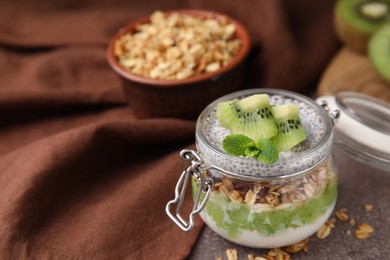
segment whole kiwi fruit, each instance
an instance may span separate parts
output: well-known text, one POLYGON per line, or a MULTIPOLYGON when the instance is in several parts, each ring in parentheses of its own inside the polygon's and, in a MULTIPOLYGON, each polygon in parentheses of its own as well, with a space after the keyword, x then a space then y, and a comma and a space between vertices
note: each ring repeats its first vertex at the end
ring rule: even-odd
POLYGON ((369 41, 368 48, 368 56, 372 65, 379 74, 386 80, 390 83, 390 22, 387 22, 380 27, 372 36, 369 41))
POLYGON ((365 53, 367 50, 368 41, 371 36, 384 22, 390 18, 390 0, 340 0, 336 3, 335 8, 334 15, 336 31, 339 37, 345 44, 347 46, 353 50, 365 53))

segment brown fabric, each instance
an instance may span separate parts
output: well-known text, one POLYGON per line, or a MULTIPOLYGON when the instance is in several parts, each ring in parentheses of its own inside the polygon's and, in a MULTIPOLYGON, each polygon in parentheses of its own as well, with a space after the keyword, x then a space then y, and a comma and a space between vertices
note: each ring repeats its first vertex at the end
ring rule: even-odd
POLYGON ((279 87, 300 91, 307 90, 318 78, 325 65, 337 48, 331 20, 332 1, 315 2, 307 0, 247 0, 243 1, 225 0, 172 0, 164 1, 84 0, 80 1, 60 0, 51 1, 3 0, 0 4, 0 243, 0 259, 182 259, 188 256, 202 226, 198 218, 194 230, 188 233, 181 232, 166 216, 164 206, 172 198, 175 184, 183 166, 177 153, 184 147, 193 147, 195 122, 174 118, 137 119, 133 113, 135 107, 128 103, 119 78, 109 67, 105 58, 105 48, 110 37, 121 26, 138 17, 146 15, 157 9, 200 8, 224 12, 240 20, 249 28, 254 45, 248 64, 246 87, 279 87))

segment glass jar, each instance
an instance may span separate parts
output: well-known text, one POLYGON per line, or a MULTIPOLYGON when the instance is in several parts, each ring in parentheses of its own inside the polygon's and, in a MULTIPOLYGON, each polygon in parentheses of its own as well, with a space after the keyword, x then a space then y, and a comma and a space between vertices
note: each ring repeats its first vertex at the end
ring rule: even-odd
POLYGON ((192 228, 194 215, 199 214, 205 223, 215 232, 226 239, 241 245, 257 248, 269 248, 280 247, 296 243, 312 235, 327 221, 335 206, 337 195, 337 173, 331 156, 333 126, 338 115, 337 111, 329 112, 311 99, 290 91, 271 89, 251 89, 230 94, 215 101, 205 108, 198 118, 196 129, 196 140, 197 152, 190 150, 183 150, 180 157, 190 165, 183 171, 176 187, 175 198, 167 204, 166 211, 173 221, 186 232, 192 228), (271 164, 264 163, 255 159, 232 156, 224 152, 221 145, 223 138, 231 132, 220 126, 216 117, 216 107, 219 102, 244 98, 254 94, 269 94, 271 105, 294 103, 299 105, 301 121, 307 133, 307 139, 289 151, 280 153, 278 162, 271 164), (194 205, 188 222, 180 215, 186 189, 191 181, 194 205), (176 205, 176 214, 171 213, 176 205))
POLYGON ((323 96, 316 99, 319 104, 323 104, 330 109, 336 110, 340 111, 339 119, 335 127, 334 143, 336 147, 343 151, 348 156, 357 161, 373 168, 389 172, 390 170, 390 103, 378 99, 361 93, 345 91, 339 93, 335 96, 323 96))

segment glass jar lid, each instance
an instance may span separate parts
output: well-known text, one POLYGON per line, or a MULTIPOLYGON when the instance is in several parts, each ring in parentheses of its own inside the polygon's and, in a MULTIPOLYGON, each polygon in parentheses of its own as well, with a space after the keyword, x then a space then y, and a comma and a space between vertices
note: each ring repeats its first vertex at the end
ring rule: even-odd
POLYGON ((390 171, 390 104, 386 102, 364 94, 353 92, 341 92, 335 96, 323 96, 318 98, 317 102, 322 103, 326 103, 331 110, 338 109, 340 110, 339 118, 335 126, 334 143, 353 157, 361 162, 366 163, 374 167, 390 171))

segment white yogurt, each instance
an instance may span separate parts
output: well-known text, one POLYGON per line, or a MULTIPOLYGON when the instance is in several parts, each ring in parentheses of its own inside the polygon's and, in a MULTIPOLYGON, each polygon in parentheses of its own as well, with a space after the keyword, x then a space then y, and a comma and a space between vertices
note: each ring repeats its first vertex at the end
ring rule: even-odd
POLYGON ((287 246, 301 241, 307 238, 313 234, 320 229, 323 224, 327 221, 331 214, 334 208, 335 204, 334 202, 326 211, 326 212, 315 221, 315 223, 309 224, 305 224, 299 227, 293 228, 288 228, 274 234, 270 235, 262 234, 256 231, 253 231, 241 229, 239 233, 236 237, 232 238, 228 236, 226 230, 217 226, 215 221, 209 216, 204 209, 200 214, 203 220, 212 230, 226 239, 232 242, 246 246, 256 248, 270 248, 287 246))

